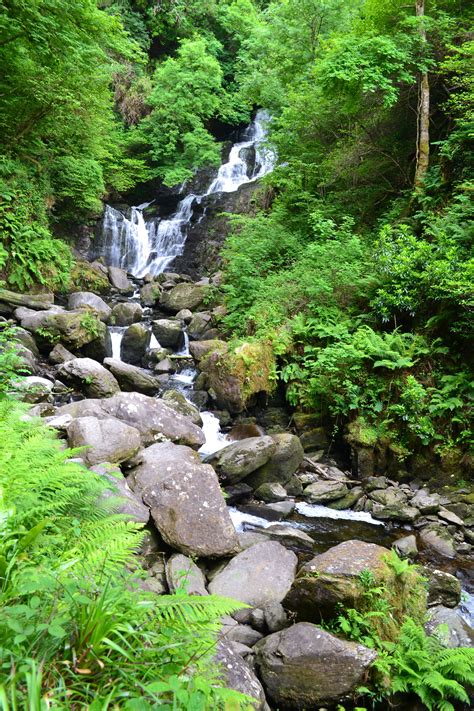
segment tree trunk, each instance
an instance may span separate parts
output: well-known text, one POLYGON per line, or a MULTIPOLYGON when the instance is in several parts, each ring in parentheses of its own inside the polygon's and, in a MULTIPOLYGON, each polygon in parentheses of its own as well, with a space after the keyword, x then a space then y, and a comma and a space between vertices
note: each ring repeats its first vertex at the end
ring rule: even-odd
MULTIPOLYGON (((430 151, 429 138, 430 89, 428 76, 428 72, 421 72, 419 79, 418 94, 417 137, 416 166, 414 184, 416 190, 421 190, 424 184, 429 165, 429 153, 430 151)), ((424 17, 424 0, 416 0, 416 14, 419 19, 424 17)), ((425 26, 422 18, 420 19, 419 31, 423 45, 427 42, 425 26)))

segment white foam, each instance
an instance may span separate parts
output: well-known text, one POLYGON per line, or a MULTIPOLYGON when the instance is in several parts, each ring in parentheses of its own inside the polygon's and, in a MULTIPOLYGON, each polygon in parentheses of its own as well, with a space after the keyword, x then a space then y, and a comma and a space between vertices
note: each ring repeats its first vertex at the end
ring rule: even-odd
POLYGON ((229 507, 229 513, 235 528, 239 532, 245 531, 245 524, 260 528, 267 528, 276 522, 274 521, 269 521, 263 518, 243 512, 234 507, 229 507))
POLYGON ((357 512, 350 510, 336 510, 320 505, 314 504, 310 504, 303 502, 296 503, 296 511, 303 516, 311 518, 322 518, 338 520, 350 520, 359 521, 375 525, 385 525, 382 521, 377 520, 372 517, 370 513, 366 512, 357 512))
POLYGON ((199 453, 203 455, 208 456, 226 447, 231 443, 227 436, 221 432, 220 423, 217 417, 210 412, 205 411, 200 413, 203 423, 202 427, 206 440, 205 442, 199 450, 199 453))

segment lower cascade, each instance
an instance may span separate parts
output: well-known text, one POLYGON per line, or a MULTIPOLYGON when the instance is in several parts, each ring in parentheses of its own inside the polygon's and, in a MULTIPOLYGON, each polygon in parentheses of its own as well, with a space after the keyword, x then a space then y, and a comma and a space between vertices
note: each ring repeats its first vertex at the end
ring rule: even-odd
POLYGON ((275 153, 265 145, 269 115, 266 111, 260 110, 253 121, 243 133, 242 140, 234 144, 231 148, 227 162, 220 166, 217 174, 203 194, 190 193, 180 201, 174 214, 166 219, 146 218, 142 212, 152 203, 145 203, 131 208, 129 217, 114 207, 106 204, 102 226, 104 257, 107 265, 120 267, 139 279, 148 273, 156 275, 166 271, 176 257, 182 254, 195 208, 207 196, 218 193, 231 193, 236 191, 243 185, 255 181, 269 173, 273 169, 276 159, 275 153))

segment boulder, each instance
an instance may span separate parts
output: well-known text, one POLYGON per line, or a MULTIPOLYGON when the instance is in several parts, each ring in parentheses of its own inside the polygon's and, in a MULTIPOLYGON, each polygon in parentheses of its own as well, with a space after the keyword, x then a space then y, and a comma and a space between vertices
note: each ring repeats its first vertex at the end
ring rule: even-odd
POLYGON ((62 344, 58 343, 53 348, 49 355, 49 360, 54 364, 60 364, 65 362, 69 360, 73 360, 76 356, 66 349, 62 344))
POLYGON ((166 577, 169 589, 171 593, 175 593, 177 589, 184 589, 188 595, 208 595, 204 576, 201 570, 190 558, 178 553, 171 556, 166 565, 166 577))
POLYGON ((76 359, 66 361, 59 366, 58 372, 59 377, 65 382, 84 391, 85 394, 91 397, 106 398, 120 391, 120 387, 115 377, 105 368, 99 363, 89 358, 74 358, 76 359))
POLYGON ((90 292, 77 292, 70 294, 68 301, 68 310, 92 310, 96 312, 101 321, 109 322, 112 311, 111 309, 100 296, 90 292))
POLYGON ((239 624, 232 628, 226 637, 229 641, 236 642, 246 645, 248 647, 253 647, 263 636, 261 633, 249 625, 245 624, 239 624))
POLYGON ((312 551, 314 546, 314 541, 307 533, 292 526, 287 524, 276 523, 270 525, 265 528, 261 529, 262 535, 266 537, 279 542, 286 547, 299 551, 312 551))
POLYGON ((403 558, 415 558, 418 554, 418 549, 416 541, 416 537, 412 534, 411 534, 398 539, 394 542, 393 547, 399 556, 403 558))
POLYGON ((197 312, 192 318, 187 329, 189 334, 190 338, 197 340, 201 339, 206 332, 210 328, 212 320, 212 314, 209 312, 197 312))
POLYGON ((162 397, 163 401, 176 412, 188 418, 196 425, 201 426, 202 424, 202 419, 198 409, 186 399, 183 393, 172 389, 165 392, 162 397))
POLYGON ((161 289, 158 283, 154 282, 145 284, 140 291, 140 298, 142 302, 145 306, 151 307, 155 305, 159 302, 161 294, 161 289))
POLYGON ((44 342, 54 343, 59 342, 74 351, 78 350, 95 341, 105 344, 108 332, 105 325, 94 312, 86 312, 81 310, 68 312, 56 309, 40 312, 32 311, 25 315, 22 309, 21 325, 27 330, 41 337, 44 342))
POLYGON ((441 605, 436 606, 429 609, 429 619, 425 627, 427 634, 431 635, 435 634, 442 643, 449 648, 464 647, 474 647, 474 629, 461 616, 458 611, 441 605))
POLYGON ((200 286, 190 283, 183 283, 176 286, 167 292, 163 293, 160 304, 164 310, 174 313, 176 313, 183 309, 188 309, 193 311, 202 304, 209 288, 205 286, 200 286))
POLYGON ((113 358, 106 358, 104 361, 104 366, 109 369, 117 380, 121 388, 126 391, 144 393, 150 395, 156 394, 160 388, 160 383, 158 379, 152 375, 149 371, 113 358))
POLYGON ((275 445, 275 449, 268 461, 248 478, 247 482, 255 488, 269 481, 282 483, 283 487, 291 478, 302 462, 304 457, 304 450, 298 437, 289 433, 273 434, 271 437, 275 445))
POLYGON ((256 544, 240 553, 230 561, 222 571, 215 576, 209 586, 209 591, 214 594, 230 597, 256 607, 261 607, 270 602, 281 602, 289 590, 294 579, 297 562, 296 555, 291 551, 286 550, 281 544, 275 541, 268 541, 256 544))
POLYGON ((279 631, 289 626, 288 618, 284 609, 280 602, 270 602, 263 607, 263 611, 265 624, 269 632, 271 633, 279 631))
POLYGON ((353 508, 362 497, 363 495, 363 491, 362 487, 355 487, 350 489, 346 495, 341 498, 334 501, 328 502, 326 505, 334 510, 345 510, 353 508))
POLYGON ((53 383, 49 380, 45 378, 33 375, 29 376, 23 377, 13 384, 13 389, 15 392, 17 397, 23 402, 33 404, 53 401, 52 391, 53 389, 53 383))
POLYGON ((14 327, 13 337, 15 342, 21 344, 24 348, 29 350, 33 354, 35 358, 39 357, 39 350, 35 340, 29 331, 20 327, 14 327))
POLYGON ((266 691, 276 708, 301 710, 316 709, 323 705, 341 702, 351 697, 364 680, 368 670, 377 657, 377 652, 357 643, 342 640, 314 625, 302 622, 270 635, 256 645, 256 666, 266 691))
POLYGON ((132 491, 129 486, 119 467, 113 465, 108 462, 104 462, 93 466, 90 469, 109 481, 110 487, 102 497, 107 498, 119 499, 117 508, 117 512, 122 514, 130 521, 138 523, 147 524, 149 519, 149 510, 132 491))
POLYGON ((266 703, 263 687, 250 666, 235 649, 234 644, 221 639, 218 643, 215 659, 218 669, 221 673, 226 686, 250 697, 257 701, 252 707, 257 711, 265 711, 269 708, 266 703))
POLYGON ((142 463, 133 469, 130 475, 133 489, 141 495, 144 503, 150 507, 152 519, 165 542, 186 555, 201 557, 219 557, 230 555, 238 550, 238 538, 223 497, 216 474, 211 466, 201 463, 199 455, 190 448, 165 442, 150 446, 141 453, 142 463))
POLYGON ((134 323, 142 321, 143 312, 140 304, 131 302, 120 302, 113 306, 110 320, 111 324, 120 327, 128 326, 134 323))
POLYGON ((360 583, 359 576, 364 571, 371 571, 375 577, 385 574, 386 567, 384 561, 388 553, 387 549, 377 545, 356 540, 350 540, 342 543, 315 557, 300 569, 291 589, 283 602, 285 607, 296 614, 298 620, 316 622, 334 617, 339 603, 347 607, 358 607, 363 600, 364 590, 360 583))
POLYGON ((461 583, 456 577, 444 571, 436 569, 426 569, 428 580, 428 606, 441 605, 452 608, 456 607, 461 602, 461 583))
POLYGON ((440 496, 437 494, 430 494, 427 490, 421 489, 412 497, 410 504, 415 507, 424 515, 434 514, 440 509, 440 496))
POLYGON ((47 310, 54 304, 54 295, 50 293, 38 294, 21 294, 2 288, 0 290, 0 302, 13 306, 26 307, 33 310, 47 310))
POLYGON ((70 447, 88 447, 82 455, 87 464, 91 466, 103 462, 109 462, 113 464, 118 464, 131 458, 140 448, 141 444, 140 433, 134 428, 114 418, 99 419, 94 417, 84 417, 74 420, 67 429, 68 443, 70 447))
POLYGON ((277 482, 267 482, 258 487, 254 494, 256 499, 269 503, 280 501, 286 498, 287 493, 283 486, 277 482))
POLYGON ((182 309, 176 314, 176 318, 182 321, 187 324, 190 323, 193 317, 193 312, 188 309, 182 309))
POLYGON ((160 319, 152 322, 152 327, 153 333, 161 346, 165 348, 171 348, 175 350, 180 348, 184 341, 184 336, 180 322, 176 320, 164 319, 160 319))
POLYGON ((407 503, 407 496, 403 490, 398 487, 390 486, 386 488, 378 490, 373 490, 369 495, 370 499, 383 506, 384 507, 393 507, 402 506, 407 503))
POLYGON ((309 452, 322 449, 326 450, 329 444, 327 433, 325 427, 319 427, 304 431, 300 436, 300 440, 305 452, 309 452))
POLYGON ((420 531, 419 535, 422 546, 425 549, 430 553, 445 558, 454 558, 455 554, 454 541, 452 537, 445 527, 439 524, 434 523, 428 525, 420 531))
POLYGON ((254 437, 242 440, 231 444, 218 452, 211 458, 211 462, 222 479, 228 484, 233 484, 240 481, 267 462, 275 451, 276 445, 271 437, 263 436, 265 437, 254 437))
POLYGON ((146 352, 149 347, 151 337, 151 333, 142 323, 133 323, 125 331, 122 338, 120 349, 120 356, 123 361, 130 364, 140 366, 145 356, 146 352))
POLYGON ((195 360, 199 362, 211 353, 225 353, 227 350, 227 344, 223 341, 216 339, 211 340, 197 341, 191 342, 189 345, 190 353, 195 360))
POLYGON ((311 484, 304 489, 303 495, 309 502, 321 504, 340 499, 348 494, 348 487, 344 482, 325 480, 321 480, 311 484))
POLYGON ((418 509, 408 505, 398 504, 390 506, 385 506, 375 503, 370 510, 374 518, 382 520, 393 520, 411 522, 413 522, 421 515, 418 509))
POLYGON ((108 266, 108 274, 110 282, 115 289, 124 294, 133 294, 134 290, 134 286, 129 280, 125 271, 118 267, 108 266))

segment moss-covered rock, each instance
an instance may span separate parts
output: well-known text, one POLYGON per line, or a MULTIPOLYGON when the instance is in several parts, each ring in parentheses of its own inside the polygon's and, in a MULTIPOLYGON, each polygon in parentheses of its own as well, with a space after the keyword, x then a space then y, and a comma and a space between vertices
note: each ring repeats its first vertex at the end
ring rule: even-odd
POLYGON ((71 271, 71 276, 69 286, 69 291, 87 291, 95 293, 106 293, 110 288, 110 283, 107 275, 101 269, 86 261, 76 261, 71 271))

